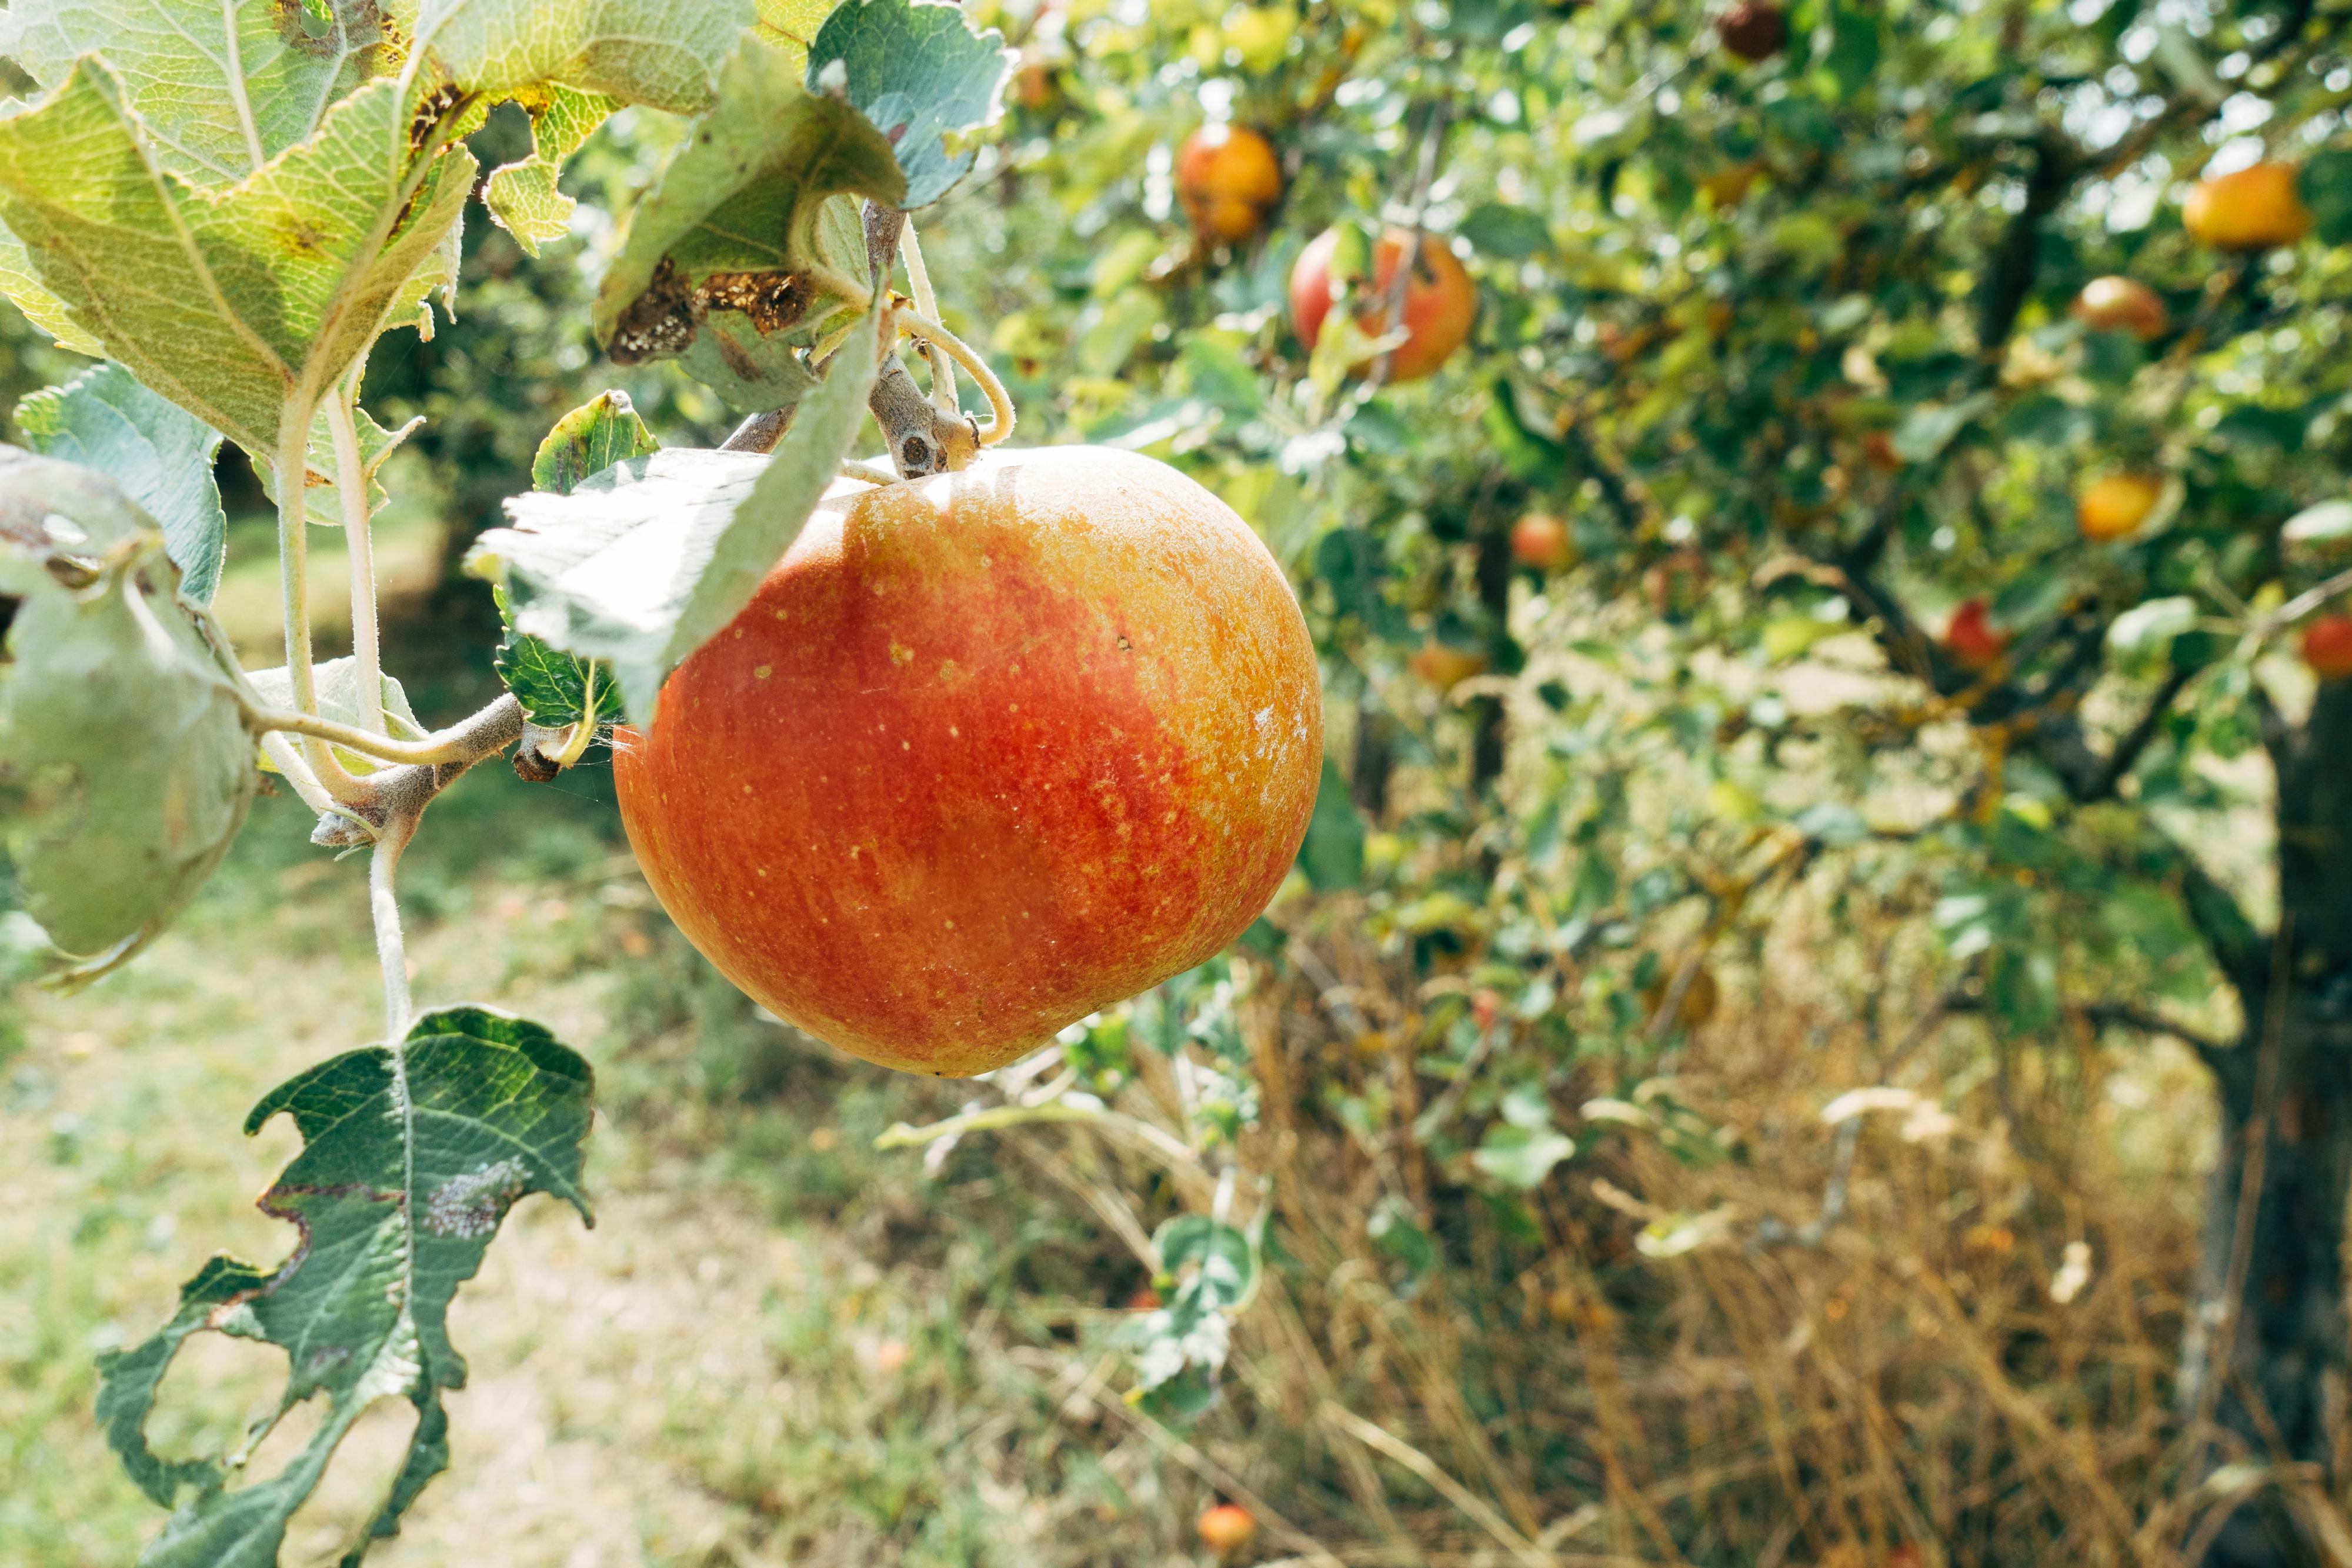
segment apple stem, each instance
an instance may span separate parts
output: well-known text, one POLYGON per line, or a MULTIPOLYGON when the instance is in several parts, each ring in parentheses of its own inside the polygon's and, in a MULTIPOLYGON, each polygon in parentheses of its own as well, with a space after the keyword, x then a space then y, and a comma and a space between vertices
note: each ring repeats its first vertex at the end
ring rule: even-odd
MULTIPOLYGON (((939 316, 939 310, 914 224, 908 218, 902 226, 901 251, 916 310, 935 321, 939 316)), ((940 343, 926 341, 923 349, 931 372, 930 401, 937 409, 952 416, 961 412, 955 379, 954 360, 940 343)))

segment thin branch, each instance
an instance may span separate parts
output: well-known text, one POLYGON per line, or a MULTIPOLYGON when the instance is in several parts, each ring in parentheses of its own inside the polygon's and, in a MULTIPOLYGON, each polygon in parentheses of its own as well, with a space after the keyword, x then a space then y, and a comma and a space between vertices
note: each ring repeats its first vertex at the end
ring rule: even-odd
MULTIPOLYGON (((241 713, 248 727, 258 732, 282 732, 300 735, 396 765, 431 765, 478 761, 486 753, 479 749, 479 727, 488 713, 514 699, 505 696, 476 715, 416 741, 401 741, 326 719, 261 706, 244 692, 237 693, 241 713)), ((360 780, 361 788, 352 799, 365 798, 367 780, 360 780)))
POLYGON ((2139 721, 2117 741, 2102 767, 2084 790, 2074 792, 2075 799, 2084 803, 2104 800, 2113 795, 2160 730, 2174 702, 2200 671, 2178 666, 2168 673, 2139 721))
POLYGON ((398 1042, 406 1033, 411 1007, 403 929, 394 888, 394 879, 400 858, 413 837, 418 819, 416 813, 404 813, 388 819, 378 837, 370 860, 370 906, 385 1000, 387 1041, 398 1042))

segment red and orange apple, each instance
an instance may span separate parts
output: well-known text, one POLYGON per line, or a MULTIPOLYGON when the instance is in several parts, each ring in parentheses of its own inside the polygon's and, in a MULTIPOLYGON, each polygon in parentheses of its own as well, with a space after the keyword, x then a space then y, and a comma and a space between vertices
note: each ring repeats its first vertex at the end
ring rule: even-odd
POLYGON ((2300 647, 2306 664, 2323 679, 2338 680, 2352 678, 2352 616, 2334 613, 2315 616, 2306 626, 2300 647))
POLYGON ((1561 571, 1575 564, 1579 553, 1565 522, 1555 514, 1533 510, 1521 517, 1512 527, 1509 542, 1512 555, 1518 563, 1540 571, 1561 571))
POLYGON ((2082 289, 2070 308, 2072 314, 2095 331, 2127 331, 2145 342, 2162 336, 2168 327, 2168 314, 2161 299, 2147 285, 2129 277, 2108 275, 2093 279, 2082 289))
POLYGON ((740 617, 671 673, 650 727, 616 734, 614 766, 622 816, 648 882, 682 931, 726 976, 778 1016, 856 1056, 907 1071, 964 1077, 1004 1065, 1083 1016, 1206 960, 1239 934, 1268 902, 1293 863, 1320 780, 1321 705, 1314 646, 1286 580, 1249 526, 1211 493, 1169 467, 1135 453, 1064 447, 987 453, 964 472, 878 487, 836 484, 740 617))
POLYGON ((1961 603, 1948 623, 1943 640, 1947 648, 1958 664, 1969 670, 1980 670, 1992 665, 2000 656, 2009 643, 2009 633, 1994 625, 1987 600, 1977 596, 1961 603))
POLYGON ((2296 165, 2265 162, 2236 172, 2202 180, 2192 189, 2184 205, 2183 225, 2194 237, 2223 250, 2257 251, 2295 243, 2310 231, 2314 218, 2300 198, 2296 165))
POLYGON ((1196 231, 1207 243, 1240 243, 1258 233, 1266 213, 1281 197, 1284 184, 1275 150, 1265 136, 1248 128, 1220 123, 1202 126, 1184 141, 1174 162, 1177 195, 1196 231))
POLYGON ((1403 289, 1402 321, 1407 339, 1391 353, 1387 380, 1393 384, 1412 381, 1432 374, 1468 337, 1476 310, 1476 286, 1443 238, 1424 232, 1416 238, 1402 229, 1386 230, 1374 247, 1370 278, 1333 278, 1333 268, 1345 230, 1334 226, 1308 244, 1294 265, 1289 286, 1294 327, 1301 342, 1312 352, 1341 287, 1347 289, 1358 326, 1369 336, 1379 338, 1393 330, 1387 308, 1398 268, 1410 245, 1413 258, 1403 289))
POLYGON ((2139 531, 2162 497, 2163 479, 2154 475, 2126 473, 2105 476, 2086 485, 2078 498, 2078 526, 2084 538, 2096 542, 2110 542, 2128 538, 2139 531))

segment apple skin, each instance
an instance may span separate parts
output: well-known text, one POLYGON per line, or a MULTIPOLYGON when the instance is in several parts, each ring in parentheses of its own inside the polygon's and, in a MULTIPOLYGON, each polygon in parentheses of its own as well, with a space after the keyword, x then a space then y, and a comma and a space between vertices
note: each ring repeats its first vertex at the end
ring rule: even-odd
POLYGON ((1318 664, 1307 626, 1282 572, 1250 527, 1213 495, 1168 466, 1131 452, 1063 447, 986 453, 966 471, 881 487, 836 483, 743 613, 669 676, 649 730, 616 732, 614 765, 623 821, 648 883, 681 930, 728 978, 778 1016, 853 1054, 908 1072, 967 1077, 1007 1064, 1077 1019, 1207 960, 1241 933, 1269 901, 1294 862, 1319 784, 1322 724, 1318 664))
POLYGON ((2299 196, 2297 166, 2278 163, 2266 163, 2199 182, 2184 203, 2183 224, 2191 236, 2218 248, 2233 251, 2258 251, 2298 242, 2312 227, 2313 216, 2299 196))
POLYGON ((2070 308, 2072 314, 2095 331, 2128 331, 2145 342, 2162 336, 2168 328, 2168 314, 2160 298, 2147 285, 2129 277, 2112 275, 2096 278, 2084 287, 2070 308))
POLYGON ((2163 494, 2163 481, 2155 476, 2121 474, 2104 477, 2086 486, 2078 499, 2078 525, 2084 537, 2094 542, 2111 542, 2128 538, 2137 532, 2163 494))
POLYGON ((1788 16, 1782 7, 1769 0, 1743 0, 1724 12, 1717 20, 1717 32, 1725 48, 1738 59, 1751 64, 1760 62, 1785 48, 1789 35, 1788 16))
POLYGON ((1561 571, 1575 564, 1578 552, 1565 523, 1558 516, 1546 512, 1528 512, 1513 524, 1509 541, 1512 555, 1518 563, 1540 571, 1561 571))
POLYGON ((1174 163, 1178 195, 1197 233, 1211 243, 1240 243, 1255 236, 1262 226, 1265 211, 1280 199, 1284 184, 1273 145, 1261 133, 1245 127, 1212 123, 1194 132, 1181 146, 1174 163))
POLYGON ((1240 1552, 1255 1537, 1257 1528, 1255 1520, 1247 1510, 1234 1503, 1221 1503, 1203 1511, 1197 1521, 1196 1529, 1204 1545, 1222 1557, 1240 1552))
MULTIPOLYGON (((1391 384, 1409 382, 1433 374, 1468 337, 1476 311, 1476 285, 1440 236, 1423 234, 1404 290, 1402 314, 1408 340, 1392 352, 1387 380, 1391 384)), ((1335 226, 1310 242, 1295 263, 1289 284, 1294 329, 1311 353, 1332 306, 1331 267, 1342 232, 1335 226)), ((1356 318, 1362 331, 1377 338, 1391 330, 1381 309, 1408 240, 1406 230, 1391 228, 1374 245, 1372 275, 1368 283, 1359 279, 1356 318)), ((1353 367, 1360 374, 1369 363, 1353 367)))
POLYGON ((2342 614, 2326 614, 2314 618, 2305 628, 2300 648, 2305 663, 2323 679, 2338 680, 2352 678, 2352 617, 2342 614))
POLYGON ((1992 626, 1988 602, 1980 597, 1969 599, 1957 608, 1947 626, 1943 643, 1958 665, 1969 670, 1982 670, 1998 659, 2010 640, 2007 633, 1992 626))

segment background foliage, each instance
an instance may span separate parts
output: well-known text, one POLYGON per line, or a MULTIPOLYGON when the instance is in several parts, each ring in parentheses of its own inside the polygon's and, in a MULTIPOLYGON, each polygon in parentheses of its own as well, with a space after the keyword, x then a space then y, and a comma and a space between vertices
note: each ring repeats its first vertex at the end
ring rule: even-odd
MULTIPOLYGON (((1332 759, 1297 879, 1234 953, 1066 1035, 1059 1057, 961 1095, 883 1082, 749 1015, 649 912, 601 805, 496 792, 450 838, 495 846, 484 867, 427 863, 424 921, 457 948, 488 917, 504 968, 592 1028, 571 1038, 620 1081, 610 1169, 656 1272, 697 1269, 666 1237, 710 1237, 712 1310, 751 1317, 765 1411, 657 1310, 625 1326, 667 1378, 649 1416, 610 1344, 575 1345, 515 1386, 652 1437, 683 1489, 637 1478, 655 1559, 1131 1562, 1191 1550, 1191 1504, 1239 1500, 1285 1561, 1881 1563, 2332 1560, 2352 1490, 2340 1399, 2272 1412, 2309 1425, 2268 1445, 2234 1394, 2181 1405, 2183 1336, 2197 1316, 2200 1175, 2243 1156, 2230 1087, 2259 1043, 2240 965, 2271 941, 2282 910, 2276 758, 2323 701, 2278 609, 2345 565, 2343 314, 2352 234, 2341 16, 2320 5, 1796 5, 1785 52, 1743 64, 1688 5, 1074 4, 973 10, 1021 50, 1009 113, 922 233, 948 324, 991 354, 1034 437, 1131 446, 1184 466, 1250 518, 1298 584, 1325 664, 1332 759), (1479 280, 1472 344, 1429 383, 1380 388, 1299 344, 1286 318, 1290 261, 1327 225, 1423 218, 1479 280), (1184 225, 1173 153, 1204 118, 1263 129, 1286 177, 1259 237, 1208 248, 1184 225), (2296 160, 2316 229, 2302 245, 2231 257, 2182 230, 2185 182, 2264 155, 2296 160), (2076 495, 2110 471, 2158 476, 2158 514, 2121 544, 2082 537, 2076 495), (2171 325, 2150 342, 2068 316, 2082 284, 2120 271, 2157 289, 2171 325), (839 1292, 801 1260, 753 1279, 762 1219, 877 1278, 839 1292), (1935 635, 1972 597, 2011 640, 1996 668, 1968 668, 1935 635), (1508 531, 1532 510, 1567 521, 1572 566, 1516 564, 1508 531), (2209 1557, 2256 1503, 2277 1557, 2209 1557), (1440 684, 1432 645, 1470 656, 1440 684)), ((714 445, 732 415, 668 366, 610 364, 590 333, 598 286, 679 121, 625 109, 564 166, 572 211, 534 241, 473 225, 452 322, 378 347, 364 394, 384 426, 426 416, 385 470, 404 641, 448 711, 480 688, 498 632, 487 590, 453 573, 562 413, 617 386, 666 447, 714 445)), ((82 1342, 100 1319, 146 1325, 192 1247, 120 1302, 68 1281, 131 1258, 158 1151, 88 1079, 133 1068, 130 1030, 226 1032, 226 1000, 183 1001, 208 932, 256 926, 317 959, 269 972, 298 994, 341 950, 312 931, 350 891, 296 868, 270 802, 152 977, 29 1007, 5 1090, 18 1184, 50 1202, 6 1243, 39 1279, 6 1427, 16 1477, 54 1443, 92 1447, 82 1342)), ((83 1476, 4 1487, 37 1562, 126 1555, 151 1516, 83 1476)), ((259 486, 232 451, 221 611, 244 646, 272 646, 259 486)), ((14 398, 83 364, 11 321, 14 398)), ((467 143, 485 170, 529 157, 530 121, 506 105, 467 143)), ((515 1484, 464 1436, 447 1498, 505 1497, 515 1484)), ((205 1386, 218 1432, 265 1387, 236 1366, 205 1386)), ((2338 952, 2292 978, 2340 1012, 2338 952)), ((358 1485, 310 1542, 365 1521, 358 1485)))

